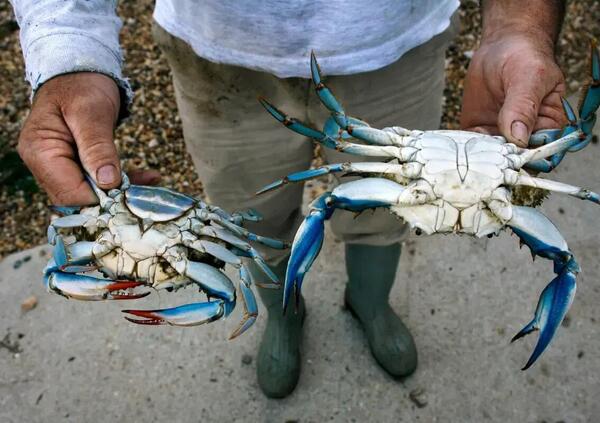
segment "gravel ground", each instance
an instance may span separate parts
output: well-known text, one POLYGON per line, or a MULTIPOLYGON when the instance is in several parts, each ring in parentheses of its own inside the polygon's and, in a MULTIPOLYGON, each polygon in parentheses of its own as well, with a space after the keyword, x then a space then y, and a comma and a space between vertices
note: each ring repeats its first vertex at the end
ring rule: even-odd
MULTIPOLYGON (((117 130, 116 139, 125 169, 140 168, 152 168, 160 170, 163 176, 162 185, 196 195, 201 195, 202 187, 185 150, 168 67, 152 40, 150 29, 151 16, 154 2, 150 0, 122 1, 119 7, 124 26, 121 34, 126 61, 125 73, 132 81, 136 94, 132 109, 132 116, 117 130)), ((48 220, 47 197, 37 190, 18 161, 14 152, 19 130, 27 114, 29 103, 29 88, 23 79, 23 62, 18 41, 18 29, 8 2, 1 2, 0 8, 0 258, 13 252, 43 243, 48 220)), ((569 1, 568 12, 558 46, 558 57, 571 91, 575 91, 586 77, 588 60, 588 43, 593 37, 600 38, 600 2, 587 0, 569 1)), ((477 47, 481 25, 477 1, 463 1, 460 13, 462 28, 460 34, 447 51, 447 84, 444 115, 442 125, 448 128, 457 128, 460 114, 460 101, 465 73, 473 50, 477 47)))

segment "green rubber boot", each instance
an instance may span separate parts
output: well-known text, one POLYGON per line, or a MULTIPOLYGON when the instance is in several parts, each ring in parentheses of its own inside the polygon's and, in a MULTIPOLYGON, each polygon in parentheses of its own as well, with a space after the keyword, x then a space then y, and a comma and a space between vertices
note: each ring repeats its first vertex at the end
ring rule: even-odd
MULTIPOLYGON (((305 312, 305 305, 302 297, 297 312, 291 306, 284 316, 282 307, 283 287, 279 289, 257 288, 257 291, 268 314, 266 327, 259 348, 257 360, 257 377, 259 386, 266 396, 272 398, 283 398, 289 395, 297 385, 300 373, 301 358, 300 353, 300 347, 302 336, 302 329, 305 312)), ((287 263, 285 259, 282 263, 272 268, 283 284, 287 263)))
POLYGON ((382 368, 395 378, 405 377, 413 373, 417 365, 417 353, 415 344, 411 334, 401 320, 394 312, 388 303, 389 293, 394 281, 401 250, 400 244, 382 247, 352 244, 346 244, 346 266, 349 279, 345 294, 345 305, 362 324, 373 356, 382 368))

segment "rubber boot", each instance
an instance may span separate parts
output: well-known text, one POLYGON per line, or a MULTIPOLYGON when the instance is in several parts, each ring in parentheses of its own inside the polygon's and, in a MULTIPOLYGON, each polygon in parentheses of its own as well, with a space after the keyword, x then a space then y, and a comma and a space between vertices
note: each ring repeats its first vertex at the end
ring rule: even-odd
POLYGON ((283 315, 283 284, 287 263, 286 259, 280 265, 271 267, 282 283, 281 289, 256 288, 268 315, 266 327, 259 348, 257 362, 257 377, 259 386, 266 396, 272 398, 283 398, 289 395, 295 388, 299 379, 301 362, 300 347, 302 336, 302 329, 305 312, 305 305, 302 297, 297 312, 293 306, 283 315))
POLYGON ((395 378, 405 377, 413 373, 417 365, 417 353, 415 344, 412 336, 405 325, 392 309, 388 301, 391 288, 394 282, 401 249, 400 243, 382 247, 352 244, 346 244, 346 266, 349 279, 345 294, 345 303, 347 308, 362 323, 372 354, 381 367, 395 378))

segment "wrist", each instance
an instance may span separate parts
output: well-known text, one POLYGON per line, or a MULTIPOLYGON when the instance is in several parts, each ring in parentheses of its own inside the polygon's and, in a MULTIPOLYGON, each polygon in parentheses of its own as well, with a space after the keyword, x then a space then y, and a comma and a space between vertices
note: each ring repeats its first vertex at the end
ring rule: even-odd
POLYGON ((506 42, 510 40, 523 40, 535 45, 538 52, 547 54, 554 57, 555 43, 551 35, 546 31, 540 28, 536 28, 531 26, 524 26, 518 23, 511 23, 499 28, 490 28, 483 32, 480 44, 482 46, 506 42))
POLYGON ((521 0, 482 0, 482 42, 493 43, 502 39, 516 37, 533 40, 538 47, 549 53, 553 54, 563 18, 564 12, 564 0, 529 0, 525 3, 521 0))

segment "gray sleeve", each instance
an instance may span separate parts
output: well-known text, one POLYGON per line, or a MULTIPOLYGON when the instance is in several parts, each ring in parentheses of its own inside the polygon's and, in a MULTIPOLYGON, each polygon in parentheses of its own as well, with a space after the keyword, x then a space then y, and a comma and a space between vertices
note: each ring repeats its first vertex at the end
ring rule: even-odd
POLYGON ((116 13, 116 0, 11 0, 20 29, 20 39, 26 67, 26 79, 32 86, 32 97, 42 84, 57 75, 81 71, 92 71, 108 75, 115 80, 121 91, 124 106, 130 102, 132 93, 129 83, 122 75, 121 68, 123 61, 119 44, 119 32, 122 24, 116 13))

